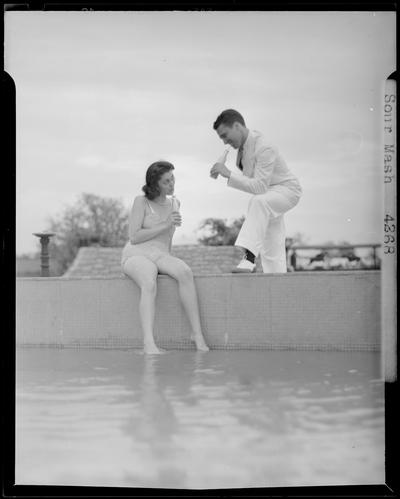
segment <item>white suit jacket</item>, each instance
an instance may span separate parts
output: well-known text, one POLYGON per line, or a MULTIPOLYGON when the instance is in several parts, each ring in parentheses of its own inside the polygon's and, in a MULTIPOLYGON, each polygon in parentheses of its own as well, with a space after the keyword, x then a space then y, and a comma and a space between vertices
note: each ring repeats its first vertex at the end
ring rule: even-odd
POLYGON ((267 192, 268 188, 277 185, 284 185, 293 190, 300 196, 302 192, 300 184, 297 178, 289 169, 276 148, 268 144, 263 136, 260 132, 249 130, 248 136, 243 146, 243 153, 242 158, 243 172, 239 171, 232 172, 227 183, 228 186, 234 188, 253 194, 262 194, 267 192))

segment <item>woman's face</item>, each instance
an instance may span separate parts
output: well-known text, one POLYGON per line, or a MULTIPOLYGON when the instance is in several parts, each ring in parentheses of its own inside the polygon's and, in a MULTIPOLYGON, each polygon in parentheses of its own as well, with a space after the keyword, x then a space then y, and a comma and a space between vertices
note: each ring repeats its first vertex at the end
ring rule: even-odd
POLYGON ((160 191, 160 195, 172 195, 174 192, 175 178, 172 171, 170 171, 165 173, 159 178, 158 184, 160 191))

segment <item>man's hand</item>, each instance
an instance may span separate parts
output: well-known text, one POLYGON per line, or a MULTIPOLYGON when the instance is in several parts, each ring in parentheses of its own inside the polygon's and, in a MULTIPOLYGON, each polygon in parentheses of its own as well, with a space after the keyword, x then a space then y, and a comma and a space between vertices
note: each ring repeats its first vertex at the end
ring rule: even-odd
POLYGON ((226 178, 230 178, 231 172, 223 163, 215 163, 211 169, 210 172, 210 176, 214 178, 217 178, 219 174, 226 178))

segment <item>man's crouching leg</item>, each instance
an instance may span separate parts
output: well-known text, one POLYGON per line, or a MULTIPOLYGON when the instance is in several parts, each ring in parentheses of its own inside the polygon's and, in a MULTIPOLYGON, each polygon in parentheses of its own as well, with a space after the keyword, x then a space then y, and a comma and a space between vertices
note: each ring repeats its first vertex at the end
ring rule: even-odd
POLYGON ((245 249, 245 254, 238 266, 231 271, 237 273, 248 273, 255 272, 256 268, 255 259, 261 252, 265 244, 265 240, 269 223, 272 215, 271 211, 266 201, 266 194, 252 196, 249 203, 246 218, 238 235, 235 246, 239 246, 245 249))

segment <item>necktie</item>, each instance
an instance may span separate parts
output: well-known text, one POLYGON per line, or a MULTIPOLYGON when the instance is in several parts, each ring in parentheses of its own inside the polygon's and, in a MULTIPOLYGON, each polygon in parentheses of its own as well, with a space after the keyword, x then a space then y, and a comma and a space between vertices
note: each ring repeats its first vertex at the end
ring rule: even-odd
POLYGON ((243 171, 243 166, 242 162, 243 150, 242 148, 239 148, 238 151, 236 165, 237 165, 239 169, 243 171))

